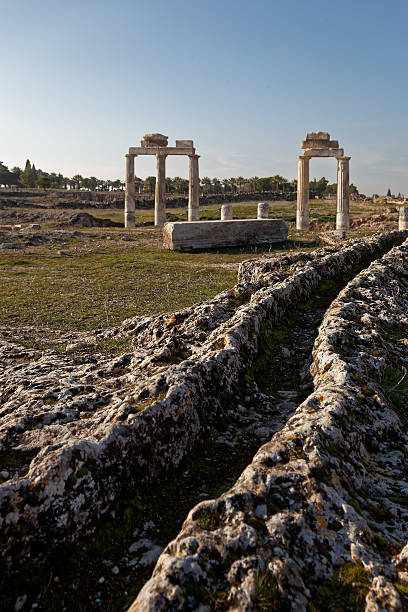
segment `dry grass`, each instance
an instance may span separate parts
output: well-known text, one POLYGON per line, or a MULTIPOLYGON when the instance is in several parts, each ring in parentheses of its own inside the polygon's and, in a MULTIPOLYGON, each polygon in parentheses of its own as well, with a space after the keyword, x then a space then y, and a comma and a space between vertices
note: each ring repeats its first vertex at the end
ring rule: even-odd
MULTIPOLYGON (((36 247, 23 238, 13 239, 19 248, 0 251, 0 325, 15 327, 30 325, 60 329, 86 330, 119 324, 125 317, 173 311, 208 298, 236 283, 236 265, 245 259, 281 250, 306 249, 313 248, 316 230, 308 232, 296 232, 293 228, 296 202, 271 202, 271 216, 291 222, 290 240, 284 245, 273 245, 269 247, 248 247, 213 250, 207 252, 181 253, 164 250, 161 246, 161 229, 153 227, 140 227, 132 230, 96 228, 52 233, 52 221, 48 218, 43 230, 32 235, 42 234, 47 239, 36 247)), ((334 222, 335 202, 311 201, 311 218, 319 222, 334 222)), ((256 217, 256 202, 234 204, 234 218, 250 218, 256 217)), ((352 217, 358 217, 384 212, 382 205, 352 204, 352 217)), ((123 220, 123 212, 116 210, 91 210, 93 215, 119 221, 123 220)), ((201 207, 201 218, 219 218, 219 205, 201 207)), ((153 210, 138 210, 136 220, 140 223, 153 220, 153 210)), ((181 219, 185 217, 186 209, 168 209, 169 216, 181 219)), ((355 235, 365 232, 354 230, 355 235)))

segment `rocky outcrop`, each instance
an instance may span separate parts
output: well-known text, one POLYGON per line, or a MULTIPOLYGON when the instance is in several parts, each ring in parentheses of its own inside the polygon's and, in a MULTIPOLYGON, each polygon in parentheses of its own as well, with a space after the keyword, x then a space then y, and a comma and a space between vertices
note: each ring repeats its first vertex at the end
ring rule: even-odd
MULTIPOLYGON (((315 390, 298 408, 287 424, 262 447, 233 487, 218 499, 201 503, 191 510, 180 534, 164 551, 149 582, 143 588, 131 610, 252 610, 261 609, 302 611, 307 610, 350 609, 372 611, 406 609, 403 594, 408 593, 408 476, 406 470, 407 443, 406 419, 408 356, 408 247, 406 243, 373 263, 346 286, 327 311, 314 346, 312 369, 315 390)), ((259 279, 269 272, 270 263, 254 262, 244 276, 259 279)))
POLYGON ((1 472, 0 501, 1 555, 7 565, 15 564, 27 553, 34 559, 38 551, 46 552, 61 542, 69 542, 94 529, 99 517, 113 511, 117 500, 156 478, 161 478, 186 455, 215 419, 221 415, 234 383, 242 377, 258 348, 258 333, 266 322, 271 325, 280 320, 291 305, 305 300, 324 280, 346 272, 403 237, 400 232, 351 242, 339 252, 334 248, 242 264, 238 284, 232 292, 226 292, 209 301, 177 313, 126 320, 120 328, 75 336, 63 352, 30 350, 5 340, 0 350, 0 416, 1 472), (133 350, 114 359, 104 356, 103 344, 129 337, 133 339, 133 350))

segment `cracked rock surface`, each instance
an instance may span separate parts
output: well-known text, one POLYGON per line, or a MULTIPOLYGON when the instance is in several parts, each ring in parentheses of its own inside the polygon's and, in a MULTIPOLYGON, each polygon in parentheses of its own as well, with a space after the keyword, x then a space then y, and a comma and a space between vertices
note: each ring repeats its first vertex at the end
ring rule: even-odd
POLYGON ((1 556, 9 566, 25 555, 59 542, 72 541, 93 530, 99 517, 111 511, 117 499, 130 489, 134 490, 155 478, 161 478, 186 455, 215 419, 222 414, 234 383, 244 374, 258 348, 258 334, 265 321, 278 322, 289 304, 307 299, 323 280, 344 273, 402 237, 402 233, 395 233, 347 243, 340 252, 330 247, 311 253, 299 253, 243 263, 240 268, 238 284, 231 292, 225 292, 206 302, 172 314, 130 319, 117 328, 88 334, 60 334, 60 342, 66 345, 66 352, 31 350, 9 340, 9 330, 1 329, 0 374, 0 527, 2 531, 1 556), (98 350, 98 340, 120 336, 132 338, 132 351, 115 358, 108 358, 98 350))
MULTIPOLYGON (((392 250, 356 276, 336 298, 326 313, 314 346, 311 370, 315 389, 278 433, 259 450, 233 487, 218 499, 203 502, 192 509, 178 537, 169 544, 159 559, 152 577, 142 590, 130 610, 203 610, 218 609, 241 610, 273 609, 290 610, 328 610, 339 601, 347 609, 364 609, 368 612, 407 609, 404 594, 408 589, 408 476, 406 466, 408 447, 406 404, 408 396, 408 246, 407 242, 392 250)), ((261 275, 263 265, 255 263, 256 277, 261 275)))

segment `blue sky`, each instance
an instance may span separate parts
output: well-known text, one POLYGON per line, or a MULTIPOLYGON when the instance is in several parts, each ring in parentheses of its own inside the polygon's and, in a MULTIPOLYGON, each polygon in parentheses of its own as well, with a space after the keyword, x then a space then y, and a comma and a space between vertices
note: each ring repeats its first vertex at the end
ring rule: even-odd
MULTIPOLYGON (((307 131, 328 131, 352 157, 350 165, 351 180, 365 193, 392 191, 408 194, 407 50, 408 10, 407 0, 343 0, 339 3, 332 0, 194 0, 72 0, 65 2, 54 0, 0 0, 0 49, 2 61, 0 88, 0 157, 8 166, 23 165, 27 157, 43 170, 113 179, 124 176, 124 156, 129 146, 137 146, 144 133, 155 131, 168 135, 171 143, 178 139, 193 139, 200 156, 200 176, 267 176, 278 173, 291 179, 296 177, 300 143, 307 131)), ((313 160, 310 175, 335 180, 336 165, 334 160, 313 160)), ((167 175, 187 176, 187 159, 168 158, 167 175)), ((153 157, 136 159, 136 174, 142 177, 155 173, 153 157)))

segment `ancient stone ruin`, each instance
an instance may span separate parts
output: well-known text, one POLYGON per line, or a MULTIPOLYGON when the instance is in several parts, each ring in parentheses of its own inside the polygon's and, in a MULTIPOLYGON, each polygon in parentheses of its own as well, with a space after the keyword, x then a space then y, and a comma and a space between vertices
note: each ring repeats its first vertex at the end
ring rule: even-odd
POLYGON ((298 157, 297 213, 296 220, 296 229, 301 230, 308 230, 310 222, 309 219, 309 162, 312 157, 334 157, 338 160, 337 181, 337 202, 336 225, 336 230, 344 230, 349 228, 349 160, 352 158, 344 156, 344 150, 340 148, 337 140, 330 140, 330 135, 326 132, 313 132, 307 134, 306 139, 302 143, 301 147, 304 151, 304 155, 298 157))
MULTIPOLYGON (((281 219, 267 219, 263 218, 253 219, 232 219, 232 215, 219 221, 206 221, 166 223, 163 229, 164 247, 173 250, 187 250, 238 246, 280 243, 287 239, 289 229, 289 225, 281 219)), ((221 208, 229 207, 232 209, 232 205, 225 205, 221 208)))
MULTIPOLYGON (((230 610, 255 609, 256 582, 263 578, 273 582, 283 603, 296 601, 303 612, 318 579, 330 580, 339 565, 363 566, 370 595, 375 600, 382 585, 398 604, 399 596, 389 578, 398 571, 402 575, 408 570, 408 546, 395 556, 396 546, 407 541, 406 428, 393 407, 394 390, 407 367, 407 244, 390 250, 394 244, 404 242, 406 231, 349 241, 341 250, 327 248, 312 252, 296 252, 241 263, 237 285, 210 300, 175 313, 130 318, 117 328, 67 335, 67 341, 86 348, 99 339, 132 338, 132 350, 112 358, 98 352, 77 356, 71 343, 65 352, 32 350, 10 338, 0 346, 0 383, 2 390, 0 432, 1 450, 8 463, 0 475, 0 551, 3 563, 2 590, 9 599, 8 584, 27 558, 32 565, 43 563, 47 556, 95 531, 99 520, 116 512, 119 500, 159 485, 224 415, 242 421, 250 415, 246 433, 255 425, 265 443, 236 483, 219 498, 204 500, 192 509, 178 537, 168 544, 151 578, 141 592, 133 610, 198 609, 224 592, 230 610), (276 397, 243 382, 262 366, 257 357, 267 337, 279 337, 279 325, 287 323, 288 315, 321 291, 325 283, 354 274, 357 265, 361 271, 327 309, 312 355, 313 389, 307 399, 293 401, 287 423, 274 433, 264 427, 280 412, 276 397), (367 268, 369 261, 390 252, 367 268)), ((229 450, 234 436, 226 435, 229 450)), ((402 609, 387 603, 386 610, 402 609)))
POLYGON ((400 207, 399 212, 399 229, 400 231, 404 231, 408 229, 408 207, 400 207))
MULTIPOLYGON (((159 559, 151 578, 140 592, 129 612, 160 610, 286 610, 294 612, 337 610, 364 610, 368 612, 402 611, 407 609, 401 594, 406 592, 408 559, 406 448, 407 441, 403 401, 386 387, 394 362, 406 373, 407 355, 401 348, 403 341, 395 335, 393 321, 400 320, 400 332, 407 331, 407 242, 374 262, 350 282, 327 310, 314 345, 312 362, 313 390, 280 431, 262 446, 231 489, 216 499, 202 501, 190 511, 177 538, 170 542, 159 559)), ((246 280, 264 279, 271 273, 269 260, 252 261, 245 271, 246 280)))
POLYGON ((143 155, 156 155, 157 165, 155 195, 155 213, 154 224, 160 226, 165 223, 166 213, 166 183, 165 164, 167 155, 186 155, 189 159, 189 188, 188 221, 195 221, 199 219, 199 177, 198 156, 195 151, 192 140, 176 140, 176 147, 168 147, 168 137, 161 134, 156 133, 145 135, 141 141, 141 147, 130 147, 126 159, 125 202, 125 228, 135 227, 135 187, 134 180, 135 176, 134 165, 135 157, 143 155))

